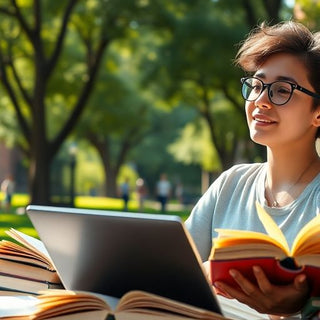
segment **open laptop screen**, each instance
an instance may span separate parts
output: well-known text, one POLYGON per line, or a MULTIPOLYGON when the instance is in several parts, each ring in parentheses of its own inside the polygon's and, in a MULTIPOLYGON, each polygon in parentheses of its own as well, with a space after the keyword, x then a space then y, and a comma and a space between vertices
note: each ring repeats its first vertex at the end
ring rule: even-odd
POLYGON ((46 247, 66 289, 90 291, 113 296, 120 298, 125 293, 132 290, 141 290, 156 294, 216 312, 221 313, 214 292, 205 275, 201 264, 201 260, 195 246, 182 221, 179 217, 171 215, 147 214, 97 210, 67 208, 29 205, 27 209, 27 213, 42 241, 46 247))

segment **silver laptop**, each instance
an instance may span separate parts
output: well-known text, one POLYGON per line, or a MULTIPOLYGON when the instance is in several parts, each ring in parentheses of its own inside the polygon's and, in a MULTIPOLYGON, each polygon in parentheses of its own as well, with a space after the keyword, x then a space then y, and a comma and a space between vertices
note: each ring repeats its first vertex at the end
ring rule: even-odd
POLYGON ((131 290, 142 290, 180 301, 215 312, 221 313, 215 294, 205 275, 201 265, 201 260, 195 246, 182 221, 178 216, 168 215, 134 213, 111 211, 80 209, 30 205, 27 209, 27 213, 52 259, 66 289, 75 290, 84 290, 119 297, 131 290))

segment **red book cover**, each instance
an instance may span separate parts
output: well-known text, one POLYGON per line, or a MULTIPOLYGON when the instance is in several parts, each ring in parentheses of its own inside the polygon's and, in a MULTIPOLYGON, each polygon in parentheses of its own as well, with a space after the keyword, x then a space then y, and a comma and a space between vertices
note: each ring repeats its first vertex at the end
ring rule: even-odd
MULTIPOLYGON (((306 266, 297 269, 293 269, 283 266, 279 260, 271 257, 267 257, 265 258, 249 258, 241 259, 219 260, 210 260, 210 269, 212 285, 216 281, 221 281, 233 286, 237 286, 236 282, 232 278, 229 273, 229 269, 235 269, 242 273, 247 279, 254 283, 256 283, 252 268, 254 265, 258 265, 263 269, 271 283, 279 285, 283 285, 291 283, 296 276, 302 273, 306 273, 311 290, 311 296, 320 296, 320 268, 312 266, 306 266)), ((294 261, 288 258, 286 264, 294 261)))

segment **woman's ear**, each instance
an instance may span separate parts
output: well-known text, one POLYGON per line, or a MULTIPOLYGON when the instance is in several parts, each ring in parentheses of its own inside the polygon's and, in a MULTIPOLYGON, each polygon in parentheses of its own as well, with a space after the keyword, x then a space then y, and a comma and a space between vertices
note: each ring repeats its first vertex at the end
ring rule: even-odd
POLYGON ((315 113, 315 115, 313 121, 313 125, 317 127, 320 127, 320 108, 318 108, 315 113))

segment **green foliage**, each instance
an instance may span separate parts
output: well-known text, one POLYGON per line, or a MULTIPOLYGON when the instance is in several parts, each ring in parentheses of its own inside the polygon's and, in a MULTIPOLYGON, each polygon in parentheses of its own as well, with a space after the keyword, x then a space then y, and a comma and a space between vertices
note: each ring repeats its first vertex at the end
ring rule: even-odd
POLYGON ((234 24, 230 26, 223 23, 218 15, 209 11, 200 13, 196 11, 190 13, 187 17, 178 24, 169 49, 171 53, 168 68, 172 77, 179 80, 193 81, 197 84, 202 84, 205 86, 211 86, 215 87, 223 81, 227 81, 233 75, 231 65, 236 52, 234 46, 241 38, 244 32, 243 26, 234 24))
MULTIPOLYGON (((182 129, 179 137, 169 147, 170 152, 177 161, 187 164, 193 164, 200 163, 202 168, 208 171, 221 171, 222 167, 219 156, 216 150, 213 146, 207 125, 202 118, 198 118, 197 122, 189 123, 182 129)), ((219 143, 224 145, 225 149, 232 153, 235 139, 245 139, 247 134, 247 126, 243 121, 243 117, 220 97, 214 100, 214 106, 213 115, 215 123, 215 134, 219 143)))
POLYGON ((207 128, 201 120, 198 126, 196 123, 188 123, 181 131, 180 137, 174 142, 169 146, 169 150, 173 157, 178 161, 187 164, 187 165, 200 163, 202 168, 205 170, 210 171, 216 170, 217 171, 221 170, 219 158, 215 150, 212 145, 207 128))
POLYGON ((320 5, 319 1, 305 0, 296 0, 295 13, 297 19, 309 27, 309 28, 314 29, 318 31, 320 26, 320 5))

